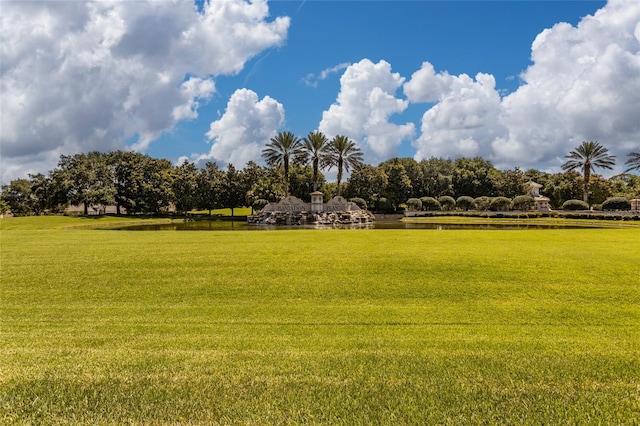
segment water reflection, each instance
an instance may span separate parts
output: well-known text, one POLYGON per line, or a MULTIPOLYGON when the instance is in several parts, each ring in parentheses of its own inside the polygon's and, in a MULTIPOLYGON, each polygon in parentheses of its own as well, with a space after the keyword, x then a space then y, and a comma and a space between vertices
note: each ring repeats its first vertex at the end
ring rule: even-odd
POLYGON ((383 221, 358 225, 300 225, 296 226, 250 225, 245 222, 225 221, 193 221, 158 224, 119 226, 110 229, 115 230, 138 231, 262 231, 315 229, 322 230, 340 229, 363 230, 374 230, 378 229, 395 230, 413 229, 418 230, 515 230, 538 229, 571 229, 598 228, 594 226, 542 224, 512 223, 467 223, 463 224, 445 223, 416 223, 396 221, 387 222, 383 221))

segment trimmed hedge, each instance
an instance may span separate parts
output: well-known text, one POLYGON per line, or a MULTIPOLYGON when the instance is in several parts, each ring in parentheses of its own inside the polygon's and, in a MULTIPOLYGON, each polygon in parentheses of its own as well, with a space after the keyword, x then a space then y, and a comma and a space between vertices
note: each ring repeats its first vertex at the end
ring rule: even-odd
POLYGON ((375 210, 384 213, 391 213, 395 212, 394 206, 390 200, 384 197, 378 199, 375 205, 375 210))
POLYGON ((440 203, 443 210, 449 211, 454 209, 456 205, 456 201, 453 197, 447 196, 442 196, 438 198, 438 202, 440 203))
POLYGON ((620 210, 627 211, 631 209, 631 202, 627 199, 623 197, 612 197, 605 200, 602 205, 602 211, 613 210, 620 210))
POLYGON ((589 210, 589 205, 585 202, 581 200, 577 200, 573 199, 574 200, 568 200, 564 202, 562 206, 563 210, 589 210))
POLYGON ((466 196, 461 196, 457 198, 456 203, 457 207, 467 211, 472 207, 474 203, 474 199, 472 197, 466 196))
POLYGON ((486 211, 489 209, 491 202, 491 198, 486 196, 482 196, 474 199, 474 203, 473 204, 476 210, 486 211))
POLYGON ((367 203, 364 199, 356 197, 355 198, 351 198, 349 201, 355 204, 359 207, 364 210, 367 210, 367 203))
POLYGON ((428 211, 437 211, 441 210, 441 205, 439 201, 432 197, 423 197, 419 199, 422 203, 422 209, 428 211))
POLYGON ((411 198, 407 200, 406 205, 408 211, 421 211, 423 206, 423 204, 421 200, 417 198, 411 198))
POLYGON ((495 211, 508 211, 512 205, 512 201, 508 198, 504 197, 496 197, 491 200, 490 205, 490 210, 495 211))
POLYGON ((514 209, 521 210, 527 210, 531 209, 534 205, 535 201, 533 197, 529 195, 519 195, 514 198, 512 204, 513 202, 513 205, 514 209))

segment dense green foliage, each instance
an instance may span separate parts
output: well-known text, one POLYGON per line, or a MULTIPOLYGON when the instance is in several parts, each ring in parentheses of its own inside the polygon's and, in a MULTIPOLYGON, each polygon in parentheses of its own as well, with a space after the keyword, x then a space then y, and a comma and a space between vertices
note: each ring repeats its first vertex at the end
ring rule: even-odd
POLYGON ((496 197, 491 199, 489 207, 491 211, 504 211, 509 210, 512 204, 512 202, 509 198, 505 197, 496 197))
POLYGON ((423 197, 419 200, 421 201, 423 210, 428 211, 436 211, 441 210, 442 206, 438 200, 432 197, 423 197))
POLYGON ((445 210, 449 211, 454 209, 456 205, 456 201, 453 197, 449 196, 440 196, 442 197, 438 197, 438 201, 441 205, 442 209, 445 210))
POLYGON ((631 210, 631 204, 629 200, 623 197, 611 197, 606 200, 602 205, 602 210, 631 210))
MULTIPOLYGON (((566 164, 567 172, 551 174, 534 170, 498 170, 490 162, 479 157, 451 159, 432 158, 419 161, 409 158, 393 158, 374 166, 362 163, 362 153, 353 141, 339 135, 329 141, 321 132, 312 132, 303 140, 288 132, 281 132, 264 148, 263 153, 267 168, 250 161, 242 169, 228 163, 223 171, 214 162, 198 166, 188 161, 176 166, 165 160, 154 159, 142 154, 119 151, 105 154, 94 152, 61 157, 58 167, 47 174, 30 175, 28 179, 17 179, 2 187, 1 204, 17 215, 63 212, 68 204, 84 205, 84 210, 112 204, 129 214, 151 214, 166 213, 170 208, 182 214, 193 209, 208 210, 224 207, 251 206, 256 199, 279 201, 288 193, 309 202, 311 192, 320 189, 327 200, 340 193, 347 198, 363 198, 369 207, 391 203, 390 211, 396 211, 411 198, 431 197, 441 201, 441 207, 446 210, 454 209, 451 200, 464 199, 456 208, 487 210, 494 197, 514 199, 525 194, 525 182, 532 180, 542 185, 541 194, 549 198, 551 207, 560 208, 566 200, 581 198, 588 186, 588 204, 597 206, 612 197, 625 197, 629 199, 640 196, 640 176, 626 173, 606 179, 592 173, 593 167, 609 168, 612 159, 607 156, 595 158, 607 151, 598 144, 589 152, 581 144, 566 164), (326 182, 322 170, 337 169, 337 182, 326 182), (473 206, 466 197, 481 201, 473 206), (343 172, 350 176, 344 183, 343 172), (377 203, 383 197, 387 202, 377 203)), ((630 171, 637 170, 632 152, 628 162, 630 171)))
POLYGON ((368 206, 366 201, 365 200, 361 198, 355 197, 356 198, 351 198, 349 201, 353 203, 359 207, 364 210, 367 210, 368 206))
POLYGON ((456 200, 456 204, 460 209, 464 210, 468 210, 472 207, 474 203, 474 199, 472 197, 466 196, 461 196, 456 200))
POLYGON ((50 218, 2 219, 0 366, 0 424, 477 424, 633 424, 639 415, 640 290, 637 285, 638 229, 515 231, 410 231, 141 232, 33 229, 47 220, 56 226, 103 222, 103 219, 50 218))
POLYGON ((587 210, 589 209, 589 205, 585 202, 581 200, 566 200, 568 201, 564 202, 562 206, 563 210, 587 210))
POLYGON ((421 211, 423 207, 422 202, 420 199, 416 198, 410 198, 406 203, 407 210, 412 211, 421 211))
POLYGON ((534 206, 534 200, 532 196, 528 195, 519 195, 514 198, 512 203, 514 208, 520 210, 528 210, 534 206))

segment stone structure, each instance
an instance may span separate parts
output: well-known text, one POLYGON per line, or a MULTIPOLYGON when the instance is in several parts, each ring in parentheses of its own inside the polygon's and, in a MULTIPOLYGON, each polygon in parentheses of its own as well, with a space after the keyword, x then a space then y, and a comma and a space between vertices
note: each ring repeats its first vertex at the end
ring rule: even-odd
POLYGON ((373 214, 366 210, 363 210, 355 204, 348 201, 342 196, 336 196, 327 203, 323 203, 323 193, 314 191, 311 195, 311 202, 307 203, 296 197, 289 196, 277 203, 270 203, 256 215, 249 216, 247 220, 249 224, 272 225, 351 225, 372 223, 375 219, 373 214))
POLYGON ((551 210, 549 203, 550 199, 541 195, 538 191, 544 186, 530 180, 526 184, 528 187, 528 193, 534 200, 534 210, 541 211, 547 211, 551 210))

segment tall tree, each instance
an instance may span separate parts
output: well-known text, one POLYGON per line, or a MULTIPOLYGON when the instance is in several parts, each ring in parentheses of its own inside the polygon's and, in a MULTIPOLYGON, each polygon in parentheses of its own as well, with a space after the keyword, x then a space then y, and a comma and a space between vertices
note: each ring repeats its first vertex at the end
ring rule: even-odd
POLYGON ((397 159, 393 159, 384 163, 380 166, 385 172, 388 177, 388 183, 385 192, 385 197, 392 202, 393 206, 396 207, 400 204, 405 202, 410 198, 416 198, 411 196, 412 192, 412 182, 403 163, 397 159))
POLYGON ((84 215, 88 214, 88 207, 92 205, 109 205, 115 202, 116 189, 114 183, 113 169, 110 159, 111 155, 94 151, 87 154, 77 154, 73 156, 66 156, 62 155, 59 162, 59 166, 65 179, 68 191, 67 195, 70 202, 75 205, 84 204, 84 215))
POLYGON ((215 162, 207 162, 204 169, 201 169, 198 173, 197 181, 198 207, 206 209, 209 211, 209 215, 211 215, 213 209, 216 208, 222 207, 222 185, 226 174, 221 170, 219 168, 215 162))
POLYGON ((425 196, 438 197, 447 195, 452 197, 455 193, 453 183, 454 165, 453 161, 449 159, 433 157, 423 160, 419 163, 422 170, 423 180, 423 185, 419 190, 420 197, 425 196))
POLYGON ((329 163, 330 167, 336 166, 338 170, 337 179, 337 191, 338 195, 341 195, 341 182, 344 171, 348 173, 351 168, 355 168, 363 163, 363 155, 361 150, 357 147, 355 143, 345 136, 341 135, 338 135, 331 140, 329 147, 329 163))
POLYGON ((326 136, 321 131, 314 131, 316 132, 311 132, 303 139, 302 154, 302 161, 306 164, 311 163, 313 172, 313 191, 317 191, 319 187, 319 182, 318 175, 320 169, 324 169, 329 163, 329 157, 328 152, 329 146, 329 142, 326 136))
POLYGON ((352 198, 357 197, 365 200, 368 206, 374 206, 378 199, 383 197, 388 184, 388 177, 386 173, 382 168, 364 164, 355 168, 347 180, 347 188, 345 191, 345 197, 352 198))
POLYGON ((242 173, 235 168, 232 164, 228 164, 227 172, 224 175, 222 183, 222 199, 224 207, 231 209, 231 216, 234 216, 234 209, 243 205, 245 201, 247 191, 244 187, 242 180, 242 173))
POLYGON ((628 154, 629 158, 625 163, 625 164, 629 165, 629 168, 624 172, 628 172, 636 170, 640 171, 640 152, 632 152, 628 154))
POLYGON ((582 171, 583 179, 583 200, 588 203, 589 201, 589 187, 592 170, 596 168, 612 169, 615 164, 615 156, 609 154, 608 149, 604 147, 596 141, 584 141, 582 144, 572 151, 566 156, 569 160, 562 165, 562 169, 566 171, 573 171, 579 169, 582 171))
POLYGON ((403 166, 405 175, 409 180, 410 184, 408 188, 408 192, 406 198, 401 201, 402 202, 409 198, 418 198, 424 195, 426 184, 424 176, 424 171, 420 164, 412 158, 402 157, 404 158, 394 158, 387 160, 379 165, 389 176, 390 181, 389 184, 392 184, 391 180, 392 178, 390 171, 395 165, 399 164, 403 166))
POLYGON ((289 171, 290 163, 299 161, 302 153, 302 144, 301 140, 289 131, 280 133, 270 141, 262 151, 262 155, 265 161, 269 166, 276 167, 282 164, 284 172, 284 179, 285 193, 289 195, 289 171))
POLYGON ((16 216, 29 215, 33 213, 37 204, 37 198, 32 192, 31 182, 26 179, 17 179, 12 181, 7 185, 2 185, 2 191, 0 195, 3 201, 9 206, 9 210, 16 216))
POLYGON ((454 161, 454 167, 452 179, 455 195, 455 197, 468 196, 475 198, 483 196, 494 196, 496 191, 491 177, 496 170, 491 162, 480 157, 472 158, 459 158, 454 161))
POLYGON ((198 171, 194 163, 185 160, 181 165, 177 166, 174 170, 174 178, 172 182, 172 191, 174 195, 174 202, 176 210, 185 214, 197 206, 198 202, 198 171))

